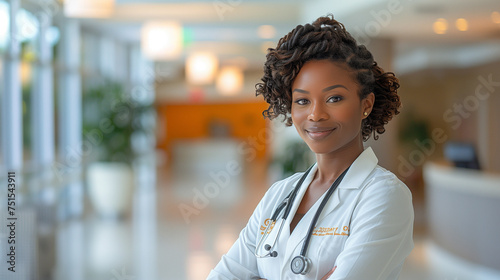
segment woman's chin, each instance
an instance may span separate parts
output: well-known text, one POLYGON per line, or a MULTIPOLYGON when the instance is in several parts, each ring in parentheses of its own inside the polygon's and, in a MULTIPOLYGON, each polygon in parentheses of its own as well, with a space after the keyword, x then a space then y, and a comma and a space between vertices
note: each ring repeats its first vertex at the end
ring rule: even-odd
POLYGON ((310 149, 313 153, 317 155, 326 154, 331 152, 331 149, 329 149, 322 147, 313 147, 309 146, 310 149))

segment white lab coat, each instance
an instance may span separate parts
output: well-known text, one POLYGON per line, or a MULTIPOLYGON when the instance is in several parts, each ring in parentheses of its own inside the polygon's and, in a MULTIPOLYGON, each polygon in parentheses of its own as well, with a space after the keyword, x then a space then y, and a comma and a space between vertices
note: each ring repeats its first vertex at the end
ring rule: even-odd
MULTIPOLYGON (((324 208, 317 222, 306 256, 311 259, 311 269, 307 275, 294 275, 290 268, 290 262, 295 256, 299 255, 312 219, 324 195, 316 202, 300 221, 290 236, 289 226, 304 194, 318 168, 314 166, 302 185, 293 204, 290 214, 286 221, 275 248, 278 253, 277 257, 257 258, 254 253, 263 231, 266 219, 270 218, 276 208, 291 191, 303 173, 298 173, 275 183, 267 192, 256 208, 247 225, 241 232, 237 241, 211 272, 207 279, 255 279, 264 278, 269 280, 286 279, 320 279, 336 265, 335 273, 328 279, 370 280, 387 279, 397 279, 405 259, 413 248, 412 234, 413 230, 413 211, 411 194, 407 187, 393 174, 377 165, 377 159, 371 148, 367 148, 354 162, 324 208)), ((272 230, 270 235, 276 234, 279 227, 278 223, 272 230)), ((265 249, 259 248, 263 254, 265 249)))

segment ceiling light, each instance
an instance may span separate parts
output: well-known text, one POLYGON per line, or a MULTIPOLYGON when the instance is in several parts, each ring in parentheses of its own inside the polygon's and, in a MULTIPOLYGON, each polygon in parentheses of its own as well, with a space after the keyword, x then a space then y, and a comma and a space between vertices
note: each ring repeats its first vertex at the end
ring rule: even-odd
POLYGON ((276 30, 273 26, 269 25, 263 25, 258 28, 258 33, 259 37, 265 39, 269 39, 274 38, 276 34, 276 30))
POLYGON ((227 66, 222 68, 217 78, 216 86, 219 92, 223 95, 234 95, 241 91, 243 87, 243 83, 244 77, 241 68, 233 66, 227 66))
POLYGON ((182 45, 183 39, 182 32, 182 28, 180 24, 176 22, 164 21, 151 21, 144 24, 141 31, 141 47, 142 51, 147 58, 154 60, 166 60, 178 58, 182 52, 182 45))
POLYGON ((448 22, 443 18, 438 18, 433 24, 433 29, 436 34, 445 34, 448 28, 448 22))
POLYGON ((462 18, 458 18, 455 23, 456 28, 460 31, 467 31, 468 29, 468 23, 466 19, 462 18))
POLYGON ((114 0, 64 0, 64 13, 67 17, 86 18, 105 18, 110 17, 113 13, 115 2, 114 0))
POLYGON ((499 24, 500 24, 500 13, 496 11, 495 11, 491 13, 491 18, 494 23, 499 24))
POLYGON ((214 54, 210 53, 195 53, 188 57, 186 63, 186 78, 188 83, 198 85, 209 84, 213 82, 218 66, 218 59, 214 54))

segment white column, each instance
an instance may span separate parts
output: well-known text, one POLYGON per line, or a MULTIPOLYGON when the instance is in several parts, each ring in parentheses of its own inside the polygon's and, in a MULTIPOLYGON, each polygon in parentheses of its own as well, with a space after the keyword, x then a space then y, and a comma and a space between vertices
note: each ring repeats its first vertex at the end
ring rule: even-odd
POLYGON ((114 39, 106 35, 100 33, 99 38, 99 48, 98 52, 99 62, 99 71, 102 77, 106 79, 110 79, 114 80, 115 76, 114 74, 116 65, 115 60, 116 59, 115 44, 114 39))
MULTIPOLYGON (((157 234, 156 221, 157 217, 156 198, 156 168, 154 134, 154 117, 153 117, 150 130, 146 127, 142 127, 143 131, 136 131, 132 138, 135 150, 139 155, 135 160, 133 165, 136 185, 134 196, 133 212, 134 244, 134 272, 138 279, 158 279, 158 268, 156 264, 157 253, 157 234)), ((143 57, 140 49, 140 45, 131 44, 127 46, 127 57, 126 61, 127 69, 127 80, 131 89, 131 95, 134 100, 146 103, 154 101, 154 81, 156 73, 153 68, 153 63, 147 60, 143 57)), ((140 116, 148 118, 147 116, 140 116)))
POLYGON ((46 35, 51 23, 51 19, 45 14, 41 13, 39 17, 40 26, 39 27, 38 54, 39 58, 36 70, 35 83, 33 88, 32 97, 32 144, 33 160, 36 169, 44 179, 48 179, 47 167, 53 162, 55 153, 54 130, 54 108, 53 93, 54 89, 53 84, 52 55, 52 48, 46 37, 46 35))
POLYGON ((23 163, 22 128, 22 98, 21 81, 19 72, 20 66, 20 44, 18 36, 18 32, 16 22, 16 16, 19 9, 20 0, 10 0, 10 39, 7 50, 3 72, 4 72, 5 89, 3 98, 1 111, 2 115, 1 133, 2 137, 2 153, 4 156, 4 163, 7 170, 12 171, 20 171, 23 163))
POLYGON ((157 219, 156 200, 157 196, 156 191, 156 164, 153 152, 147 155, 139 158, 134 162, 134 169, 136 188, 135 188, 133 208, 133 234, 134 270, 138 279, 158 279, 157 275, 158 269, 156 264, 157 256, 157 230, 156 223, 157 219))
POLYGON ((161 79, 165 77, 165 72, 160 68, 155 68, 155 63, 145 58, 141 51, 140 45, 130 45, 128 52, 128 57, 130 69, 128 73, 128 79, 130 82, 132 87, 131 92, 132 98, 142 103, 153 103, 155 99, 155 79, 157 78, 161 79))
POLYGON ((60 66, 60 78, 58 98, 59 124, 59 157, 56 169, 60 179, 72 181, 65 186, 63 191, 62 212, 62 218, 69 216, 80 216, 83 211, 83 185, 80 179, 82 155, 82 91, 80 71, 80 25, 78 20, 74 19, 64 19, 61 26, 60 59, 62 63, 60 66))
POLYGON ((122 41, 115 40, 114 45, 114 64, 111 66, 115 68, 113 70, 111 73, 114 79, 123 83, 126 84, 130 81, 127 81, 129 69, 129 55, 128 51, 129 49, 129 45, 122 41))
POLYGON ((32 194, 36 208, 38 243, 44 250, 38 250, 36 258, 38 262, 38 274, 40 278, 47 277, 52 274, 55 263, 55 234, 54 229, 57 228, 56 223, 56 188, 53 183, 52 178, 51 165, 54 161, 55 155, 54 126, 54 94, 52 60, 52 47, 50 43, 47 39, 47 32, 51 25, 51 16, 45 13, 38 13, 39 27, 39 32, 37 45, 38 59, 36 66, 35 77, 31 98, 32 122, 32 137, 31 142, 34 168, 34 174, 30 181, 32 194))
MULTIPOLYGON (((63 188, 59 213, 62 219, 81 216, 83 212, 83 203, 84 199, 83 184, 80 178, 82 167, 82 90, 80 68, 80 47, 81 37, 79 20, 64 18, 60 24, 61 38, 59 49, 59 58, 61 62, 59 66, 59 74, 58 94, 57 98, 59 127, 58 166, 64 180, 69 180, 70 182, 62 186, 63 188)), ((56 273, 57 279, 71 279, 80 280, 84 279, 85 265, 84 257, 85 253, 85 237, 82 223, 80 219, 71 219, 62 224, 58 232, 57 243, 57 264, 56 273)))

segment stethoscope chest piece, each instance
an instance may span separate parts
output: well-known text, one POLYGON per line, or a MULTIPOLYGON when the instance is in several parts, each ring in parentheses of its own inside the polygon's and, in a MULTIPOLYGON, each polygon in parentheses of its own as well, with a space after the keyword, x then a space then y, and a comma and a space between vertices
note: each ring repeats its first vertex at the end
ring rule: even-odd
POLYGON ((291 263, 291 269, 294 274, 300 274, 305 275, 309 271, 311 262, 307 257, 300 255, 295 257, 294 257, 291 263))

